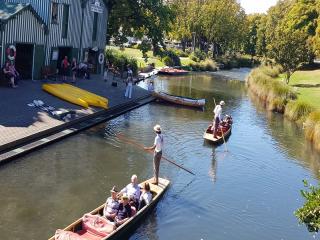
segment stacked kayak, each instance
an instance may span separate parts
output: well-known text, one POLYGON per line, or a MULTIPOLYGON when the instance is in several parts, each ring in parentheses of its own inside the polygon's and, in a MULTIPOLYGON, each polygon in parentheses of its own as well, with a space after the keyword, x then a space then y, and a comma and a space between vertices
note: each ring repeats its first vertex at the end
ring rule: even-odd
POLYGON ((77 87, 67 84, 43 84, 42 87, 43 90, 57 97, 74 104, 87 108, 90 106, 100 107, 106 109, 108 108, 108 99, 77 87))

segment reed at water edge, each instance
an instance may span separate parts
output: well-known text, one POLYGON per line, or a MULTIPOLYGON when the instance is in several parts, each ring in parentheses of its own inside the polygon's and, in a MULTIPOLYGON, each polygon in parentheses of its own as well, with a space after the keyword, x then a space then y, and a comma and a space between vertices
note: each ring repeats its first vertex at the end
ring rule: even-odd
POLYGON ((253 69, 246 80, 247 85, 250 91, 251 91, 260 98, 269 110, 282 113, 289 119, 299 123, 303 123, 305 136, 308 140, 312 141, 316 149, 320 150, 320 111, 316 111, 310 104, 297 99, 297 95, 293 89, 277 78, 281 72, 281 68, 279 67, 260 66, 260 67, 253 69))

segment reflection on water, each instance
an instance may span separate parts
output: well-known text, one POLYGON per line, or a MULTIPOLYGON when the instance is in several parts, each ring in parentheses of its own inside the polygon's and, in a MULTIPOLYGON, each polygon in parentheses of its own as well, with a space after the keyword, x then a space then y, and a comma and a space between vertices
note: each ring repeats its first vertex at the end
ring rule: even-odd
POLYGON ((182 77, 159 77, 156 81, 156 89, 174 94, 207 99, 207 104, 204 111, 165 104, 152 103, 33 153, 0 168, 0 211, 3 217, 0 225, 1 239, 45 239, 52 235, 56 229, 65 226, 105 201, 111 187, 116 184, 120 188, 128 183, 131 175, 135 172, 141 180, 152 176, 152 156, 123 141, 116 136, 120 133, 145 146, 151 146, 154 139, 153 126, 158 122, 164 130, 165 142, 164 156, 195 172, 196 176, 191 175, 165 161, 161 162, 161 176, 170 179, 172 184, 156 207, 131 236, 130 239, 241 239, 251 240, 288 239, 292 240, 313 239, 304 226, 299 226, 293 212, 304 203, 299 191, 303 186, 301 181, 305 179, 317 181, 319 166, 319 155, 311 150, 304 138, 300 127, 284 120, 281 115, 266 112, 254 99, 248 97, 244 83, 239 81, 231 81, 209 74, 193 74, 182 77), (223 112, 230 114, 234 120, 232 135, 227 142, 227 152, 224 145, 216 146, 205 143, 202 137, 204 130, 212 119, 213 97, 218 101, 222 99, 227 103, 223 112))

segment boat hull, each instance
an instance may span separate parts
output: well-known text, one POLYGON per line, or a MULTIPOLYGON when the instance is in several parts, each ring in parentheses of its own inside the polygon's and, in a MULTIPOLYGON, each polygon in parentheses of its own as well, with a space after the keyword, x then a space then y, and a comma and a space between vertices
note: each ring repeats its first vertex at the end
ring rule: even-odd
POLYGON ((205 99, 193 99, 179 96, 175 96, 167 94, 163 92, 153 92, 153 96, 154 96, 159 99, 176 104, 182 105, 190 107, 196 107, 203 108, 205 105, 205 99))
MULTIPOLYGON (((155 195, 152 200, 150 204, 144 207, 139 211, 135 215, 122 225, 115 230, 108 236, 100 239, 101 240, 107 240, 122 239, 127 236, 137 227, 139 222, 144 219, 145 216, 154 208, 161 198, 169 186, 171 182, 167 179, 159 178, 159 184, 157 185, 152 184, 153 178, 148 180, 139 184, 142 188, 145 182, 149 182, 151 190, 155 195)), ((82 217, 76 221, 65 228, 63 230, 68 231, 76 232, 81 230, 82 222, 82 217)), ((102 214, 105 204, 103 204, 89 213, 93 215, 98 214, 102 214)), ((50 240, 55 240, 55 235, 49 239, 50 240)))
MULTIPOLYGON (((214 144, 220 144, 224 142, 225 139, 226 140, 231 134, 232 126, 230 126, 227 130, 223 132, 223 136, 222 134, 220 134, 215 139, 213 133, 209 132, 208 131, 209 128, 207 130, 204 134, 203 137, 205 140, 209 141, 214 144), (223 139, 224 137, 224 140, 223 139)), ((212 126, 208 126, 210 127, 212 126)))

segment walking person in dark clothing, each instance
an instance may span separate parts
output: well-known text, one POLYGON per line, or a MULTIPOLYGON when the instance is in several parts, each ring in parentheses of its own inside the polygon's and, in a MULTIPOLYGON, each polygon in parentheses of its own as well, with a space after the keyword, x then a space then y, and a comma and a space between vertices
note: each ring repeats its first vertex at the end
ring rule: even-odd
POLYGON ((163 136, 161 133, 161 128, 158 124, 154 126, 154 130, 156 134, 155 140, 154 141, 154 145, 150 147, 145 147, 146 150, 154 150, 153 164, 154 172, 154 182, 151 183, 154 184, 158 185, 159 174, 160 162, 162 157, 162 153, 164 141, 163 136))
POLYGON ((66 55, 62 61, 61 66, 61 71, 62 79, 63 81, 67 81, 68 67, 69 69, 70 63, 68 62, 68 58, 66 55))

